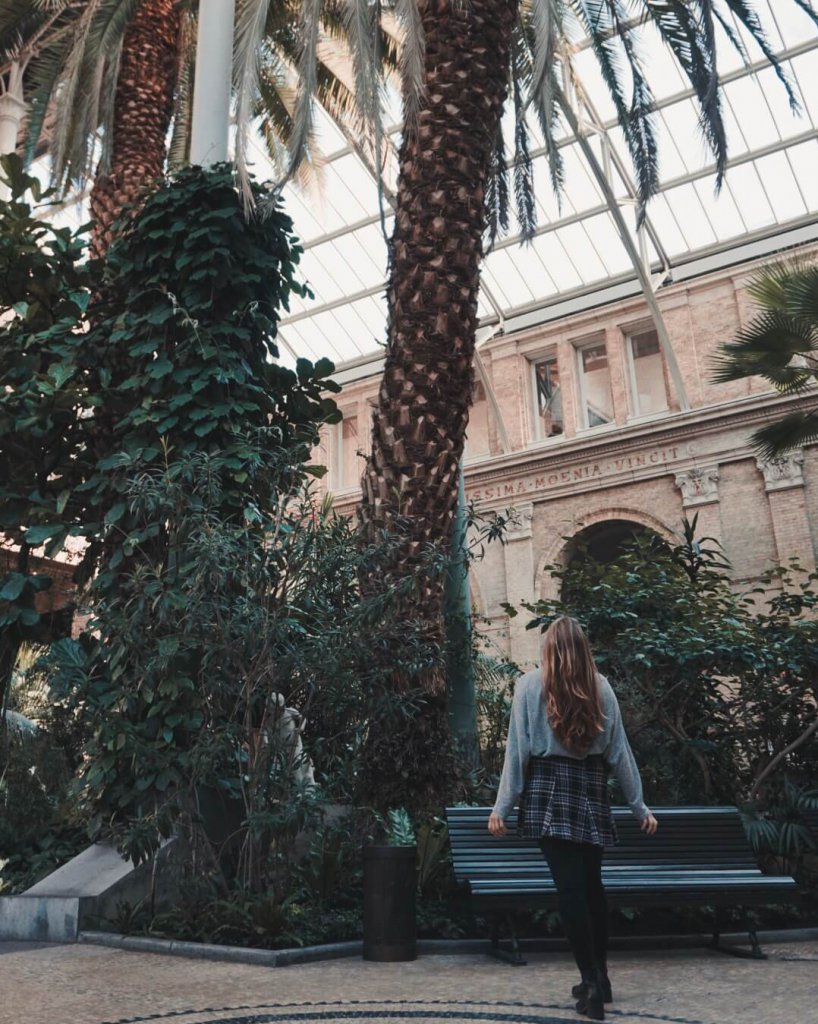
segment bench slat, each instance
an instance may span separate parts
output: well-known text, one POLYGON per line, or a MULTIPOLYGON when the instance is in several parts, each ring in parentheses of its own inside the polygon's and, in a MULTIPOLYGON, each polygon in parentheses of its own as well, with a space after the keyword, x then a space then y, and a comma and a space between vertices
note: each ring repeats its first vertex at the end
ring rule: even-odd
MULTIPOLYGON (((758 868, 736 807, 685 807, 657 808, 654 813, 660 821, 660 833, 655 837, 644 836, 627 808, 613 808, 620 843, 605 853, 603 879, 612 903, 692 903, 707 904, 769 901, 780 895, 789 896, 797 892, 797 885, 789 876, 765 876, 758 868)), ((469 884, 476 904, 488 908, 553 906, 556 894, 552 878, 536 842, 520 838, 512 832, 507 837, 493 837, 486 831, 490 808, 447 808, 451 849, 456 879, 469 884)), ((516 810, 507 823, 510 829, 516 828, 516 810)))

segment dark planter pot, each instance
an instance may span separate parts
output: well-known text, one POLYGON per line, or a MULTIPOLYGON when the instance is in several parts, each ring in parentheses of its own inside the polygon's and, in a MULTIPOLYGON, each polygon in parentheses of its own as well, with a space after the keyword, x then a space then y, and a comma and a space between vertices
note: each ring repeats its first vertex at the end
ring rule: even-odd
POLYGON ((363 877, 364 899, 363 930, 363 959, 372 961, 389 962, 414 960, 416 956, 416 846, 363 846, 363 877))

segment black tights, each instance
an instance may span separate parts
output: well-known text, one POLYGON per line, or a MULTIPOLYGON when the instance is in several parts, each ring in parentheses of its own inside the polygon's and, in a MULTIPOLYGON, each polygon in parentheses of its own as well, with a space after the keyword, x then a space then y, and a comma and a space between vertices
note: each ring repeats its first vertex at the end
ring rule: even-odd
POLYGON ((603 848, 589 843, 579 843, 557 838, 545 837, 540 840, 540 846, 548 864, 557 889, 559 914, 580 971, 585 972, 606 963, 608 937, 608 920, 606 896, 601 876, 603 848))

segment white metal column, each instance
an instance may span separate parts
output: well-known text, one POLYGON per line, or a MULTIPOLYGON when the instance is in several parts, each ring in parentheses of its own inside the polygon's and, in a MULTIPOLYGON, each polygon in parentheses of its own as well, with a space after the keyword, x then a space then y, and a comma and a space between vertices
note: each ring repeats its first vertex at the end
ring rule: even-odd
MULTIPOLYGON (((15 60, 9 69, 7 84, 0 82, 0 155, 7 155, 16 151, 20 126, 26 109, 23 96, 23 65, 15 60)), ((0 200, 8 200, 11 192, 5 182, 0 182, 0 200)))
POLYGON ((235 0, 200 0, 192 117, 190 159, 193 165, 211 166, 227 160, 233 56, 233 44, 235 13, 235 0))

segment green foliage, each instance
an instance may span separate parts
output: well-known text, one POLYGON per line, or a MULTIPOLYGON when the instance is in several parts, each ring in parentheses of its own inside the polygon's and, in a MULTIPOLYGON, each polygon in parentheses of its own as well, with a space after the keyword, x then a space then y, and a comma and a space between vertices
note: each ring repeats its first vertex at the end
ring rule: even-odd
MULTIPOLYGON (((410 690, 397 696, 387 684, 397 665, 409 674, 441 653, 430 647, 422 624, 406 620, 401 611, 409 580, 392 580, 383 572, 378 592, 361 596, 358 580, 381 570, 388 555, 380 547, 362 550, 351 524, 334 516, 330 505, 318 507, 309 491, 281 493, 270 509, 256 503, 252 518, 225 515, 226 456, 203 454, 140 474, 124 494, 136 528, 162 522, 164 555, 160 562, 135 547, 130 572, 95 590, 95 615, 84 637, 55 643, 50 660, 52 693, 92 727, 81 771, 81 798, 92 821, 92 835, 112 835, 126 854, 138 862, 151 855, 174 830, 210 852, 201 862, 249 892, 289 892, 295 867, 291 848, 297 833, 316 822, 318 797, 347 802, 360 800, 361 766, 372 723, 398 715, 409 721, 418 713, 420 695, 410 690), (308 723, 304 741, 319 789, 298 782, 303 759, 289 740, 290 707, 308 723), (233 823, 225 836, 213 836, 203 794, 220 794, 233 823)), ((279 459, 289 466, 289 452, 263 446, 256 450, 260 476, 279 473, 279 459)))
POLYGON ((86 426, 76 415, 83 391, 71 367, 75 327, 82 322, 89 299, 90 275, 83 262, 83 233, 56 227, 34 216, 34 203, 49 202, 53 193, 41 191, 38 181, 25 173, 19 158, 11 154, 0 160, 11 189, 11 199, 0 203, 0 526, 3 547, 10 550, 6 574, 0 578, 0 704, 20 645, 41 635, 41 616, 36 604, 38 596, 51 587, 51 579, 30 566, 30 549, 45 544, 47 556, 55 554, 60 546, 53 524, 77 522, 75 503, 71 501, 86 426))
POLYGON ((77 852, 87 841, 83 830, 72 813, 67 797, 71 776, 71 768, 63 752, 50 736, 40 729, 28 734, 0 720, 0 893, 11 893, 23 891, 77 852))
POLYGON ((806 854, 818 852, 818 841, 804 814, 812 812, 818 825, 818 790, 799 788, 786 777, 776 799, 764 810, 750 804, 744 811, 745 827, 756 852, 772 854, 783 859, 785 863, 796 862, 806 854))
MULTIPOLYGON (((735 340, 722 346, 716 362, 715 382, 725 382, 761 376, 782 394, 796 396, 808 394, 818 380, 818 267, 800 261, 767 265, 758 271, 749 286, 750 294, 757 304, 758 312, 751 322, 742 329, 735 340)), ((772 460, 787 451, 815 441, 818 437, 818 410, 814 407, 793 410, 758 429, 752 436, 754 446, 762 457, 772 460)))
POLYGON ((82 236, 35 218, 33 203, 50 198, 12 156, 4 161, 12 184, 12 201, 0 205, 0 526, 14 555, 0 588, 0 677, 5 686, 21 642, 54 636, 53 623, 42 623, 35 600, 52 581, 30 568, 31 549, 43 546, 46 557, 57 556, 70 536, 86 542, 76 579, 116 588, 116 574, 127 571, 137 546, 157 562, 163 558, 162 525, 141 521, 124 497, 134 474, 199 453, 222 452, 221 485, 225 514, 253 518, 257 503, 271 503, 277 488, 299 486, 319 422, 336 420, 339 412, 323 394, 334 389, 329 361, 299 361, 294 371, 276 364, 275 327, 291 292, 305 294, 294 275, 299 253, 288 218, 276 208, 263 220, 247 221, 228 169, 187 169, 160 187, 123 229, 105 264, 85 264, 82 236), (290 453, 283 479, 265 477, 255 454, 260 442, 290 453))
POLYGON ((385 829, 387 844, 391 846, 414 846, 416 842, 415 831, 410 817, 406 809, 401 807, 388 811, 385 829))
POLYGON ((608 676, 620 697, 629 732, 644 777, 649 800, 659 803, 744 803, 751 799, 772 800, 785 770, 798 780, 813 777, 818 748, 810 727, 814 717, 814 681, 818 664, 818 621, 809 613, 818 599, 818 579, 794 567, 772 571, 750 594, 736 593, 721 551, 707 538, 696 540, 694 519, 674 548, 639 538, 614 564, 600 564, 586 558, 576 558, 570 567, 550 567, 562 584, 563 601, 538 603, 531 627, 539 627, 563 611, 576 615, 587 629, 601 671, 608 676))

